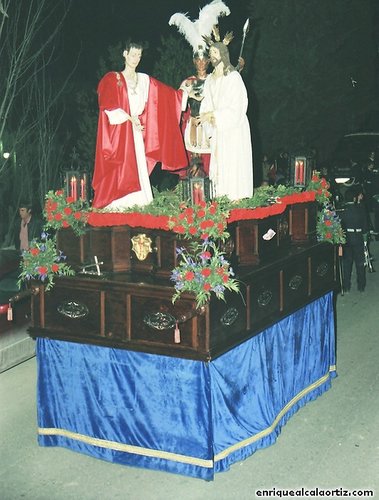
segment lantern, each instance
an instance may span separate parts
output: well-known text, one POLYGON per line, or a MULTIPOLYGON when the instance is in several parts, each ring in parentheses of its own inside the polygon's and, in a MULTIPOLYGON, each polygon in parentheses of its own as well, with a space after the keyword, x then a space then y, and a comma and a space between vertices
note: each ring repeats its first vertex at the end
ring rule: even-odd
POLYGON ((314 157, 309 154, 296 154, 290 156, 290 183, 295 187, 306 187, 311 179, 312 172, 315 168, 315 164, 314 157))
POLYGON ((211 200, 213 195, 212 190, 212 183, 208 177, 185 177, 179 181, 179 188, 180 196, 183 201, 187 201, 190 200, 192 204, 198 204, 201 202, 207 202, 211 200))
POLYGON ((82 201, 88 201, 88 177, 87 172, 79 170, 66 170, 65 173, 65 183, 64 181, 66 196, 71 198, 75 201, 81 200, 82 201))

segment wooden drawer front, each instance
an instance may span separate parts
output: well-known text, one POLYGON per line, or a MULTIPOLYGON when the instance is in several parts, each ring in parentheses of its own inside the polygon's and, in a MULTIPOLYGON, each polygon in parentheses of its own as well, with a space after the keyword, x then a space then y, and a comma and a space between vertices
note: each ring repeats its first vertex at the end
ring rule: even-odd
POLYGON ((60 286, 58 283, 50 292, 44 294, 44 307, 42 323, 46 329, 50 329, 57 332, 65 332, 78 334, 86 336, 104 336, 104 331, 102 324, 102 312, 104 309, 104 293, 99 290, 87 290, 79 286, 71 287, 60 286))
POLYGON ((260 220, 254 220, 240 221, 230 225, 230 231, 232 236, 235 240, 234 260, 238 266, 243 267, 250 265, 256 265, 271 262, 280 255, 288 251, 290 245, 289 224, 289 213, 286 211, 279 216, 274 216, 260 220), (274 232, 273 236, 268 240, 265 236, 270 232, 274 232))
POLYGON ((248 329, 248 316, 246 304, 246 287, 240 283, 240 293, 232 293, 228 291, 225 294, 225 301, 214 299, 211 300, 209 311, 210 311, 210 321, 211 343, 212 348, 232 345, 235 341, 236 336, 244 336, 248 329))
POLYGON ((316 241, 317 208, 317 202, 310 202, 290 206, 290 214, 289 221, 291 240, 293 244, 307 244, 316 241))
POLYGON ((204 350, 207 343, 206 314, 197 314, 195 307, 195 301, 182 299, 173 305, 171 301, 171 297, 159 295, 149 297, 132 294, 129 300, 130 320, 128 324, 128 333, 131 341, 137 341, 142 343, 153 343, 169 345, 175 345, 174 338, 175 325, 177 320, 180 333, 180 342, 176 345, 202 350, 204 350))
POLYGON ((126 227, 120 227, 105 228, 91 228, 90 233, 90 243, 91 259, 93 263, 94 256, 97 256, 98 260, 103 263, 100 266, 102 271, 111 272, 116 272, 129 271, 131 267, 130 260, 130 229, 126 227))
POLYGON ((248 301, 250 313, 250 327, 253 329, 259 328, 261 325, 265 325, 272 321, 272 317, 277 317, 281 304, 280 281, 280 273, 277 269, 272 271, 268 269, 266 272, 259 273, 251 275, 251 279, 248 288, 248 301))
POLYGON ((308 258, 307 254, 300 254, 295 261, 288 261, 281 271, 282 275, 283 291, 283 301, 281 309, 285 314, 288 312, 292 312, 295 308, 304 303, 308 300, 309 290, 309 277, 308 258))
POLYGON ((71 228, 62 229, 57 232, 57 248, 62 251, 67 258, 67 263, 74 267, 79 267, 89 261, 91 257, 90 240, 91 231, 88 227, 85 233, 79 237, 75 235, 71 228))
POLYGON ((312 250, 310 257, 310 293, 312 296, 316 296, 334 288, 336 284, 336 249, 333 245, 326 243, 314 248, 318 250, 312 250))

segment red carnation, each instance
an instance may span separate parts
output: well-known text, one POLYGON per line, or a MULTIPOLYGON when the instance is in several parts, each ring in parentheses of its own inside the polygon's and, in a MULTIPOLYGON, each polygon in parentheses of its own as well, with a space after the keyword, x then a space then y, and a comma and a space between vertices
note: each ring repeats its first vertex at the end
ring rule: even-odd
POLYGON ((63 220, 62 219, 62 214, 60 213, 58 213, 54 215, 54 219, 57 221, 63 220))
POLYGON ((313 175, 312 177, 312 181, 314 182, 318 182, 319 180, 318 176, 317 175, 313 175))
POLYGON ((41 251, 37 248, 32 248, 31 247, 30 252, 33 256, 37 256, 40 252, 41 251))
POLYGON ((48 200, 48 202, 46 204, 46 210, 49 211, 54 211, 56 210, 58 206, 57 202, 51 201, 53 200, 48 200))
POLYGON ((69 203, 73 203, 75 201, 73 197, 70 196, 66 198, 66 202, 69 203))
POLYGON ((197 228, 195 226, 191 226, 189 229, 189 233, 192 235, 195 235, 197 232, 197 228))
POLYGON ((71 226, 70 225, 67 221, 63 220, 65 221, 62 221, 62 226, 63 228, 67 228, 71 226))
POLYGON ((73 215, 76 220, 80 220, 82 215, 80 212, 74 212, 74 213, 73 215))
POLYGON ((196 203, 196 205, 202 207, 200 208, 205 208, 206 206, 206 202, 204 201, 200 201, 196 203))
POLYGON ((66 215, 70 215, 72 212, 72 211, 71 207, 66 207, 64 208, 64 212, 66 215))
POLYGON ((58 196, 64 195, 63 194, 63 190, 58 190, 54 193, 58 196))
POLYGON ((205 210, 202 209, 197 212, 197 217, 202 218, 204 217, 206 213, 205 210))
POLYGON ((211 257, 211 253, 208 251, 204 251, 203 253, 202 251, 201 257, 205 259, 210 259, 211 257))
POLYGON ((211 273, 211 269, 207 268, 203 268, 201 272, 202 276, 207 277, 209 277, 211 273))
POLYGON ((212 204, 209 208, 209 212, 212 216, 213 215, 216 213, 216 207, 212 204))
POLYGON ((327 239, 331 239, 332 237, 332 233, 331 232, 327 232, 325 235, 325 236, 327 239))
POLYGON ((174 226, 173 229, 176 232, 180 234, 184 234, 185 230, 184 226, 182 225, 176 225, 178 226, 174 226))
POLYGON ((186 273, 184 277, 184 279, 188 281, 192 281, 193 280, 195 276, 194 272, 190 271, 186 272, 186 273))
POLYGON ((193 216, 194 212, 193 208, 191 207, 187 207, 184 212, 187 217, 189 216, 193 216))
POLYGON ((204 291, 208 291, 206 292, 210 291, 211 287, 211 284, 207 283, 204 283, 203 287, 204 291))
POLYGON ((39 274, 43 275, 47 274, 48 270, 49 269, 45 266, 41 266, 37 268, 39 269, 38 270, 39 274))
POLYGON ((51 270, 55 273, 59 271, 59 265, 56 263, 55 263, 51 265, 51 270))
POLYGON ((327 226, 331 226, 332 224, 333 223, 329 220, 325 220, 325 225, 327 226))
POLYGON ((226 283, 228 282, 229 278, 230 277, 226 274, 225 273, 222 277, 223 282, 226 283))
POLYGON ((204 233, 201 235, 201 239, 205 240, 209 238, 209 234, 208 233, 204 233))

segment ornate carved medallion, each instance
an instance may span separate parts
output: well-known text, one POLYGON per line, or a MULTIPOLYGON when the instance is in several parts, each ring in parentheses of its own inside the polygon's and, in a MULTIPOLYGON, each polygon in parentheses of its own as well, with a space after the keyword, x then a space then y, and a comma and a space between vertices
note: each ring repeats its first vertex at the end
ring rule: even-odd
POLYGON ((152 241, 145 233, 141 233, 131 238, 132 244, 132 250, 135 254, 138 260, 142 261, 146 259, 149 253, 152 253, 152 241))
POLYGON ((67 300, 69 301, 65 301, 58 305, 57 309, 58 313, 66 317, 73 319, 80 319, 86 317, 89 313, 88 307, 84 304, 77 302, 67 300))

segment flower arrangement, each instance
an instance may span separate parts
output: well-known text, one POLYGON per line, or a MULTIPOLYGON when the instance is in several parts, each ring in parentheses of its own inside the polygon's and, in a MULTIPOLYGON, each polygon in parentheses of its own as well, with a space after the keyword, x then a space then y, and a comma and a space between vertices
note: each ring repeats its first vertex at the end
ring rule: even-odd
POLYGON ((219 299, 225 300, 224 295, 225 290, 230 290, 235 292, 239 292, 239 285, 236 279, 233 278, 234 274, 233 270, 230 266, 229 262, 225 259, 224 254, 213 241, 205 240, 203 243, 191 243, 192 249, 189 251, 183 247, 177 249, 177 253, 180 259, 179 265, 173 269, 170 279, 174 282, 175 292, 172 298, 173 303, 185 292, 195 293, 197 301, 197 307, 199 308, 209 301, 212 293, 219 299))
POLYGON ((323 208, 319 212, 317 218, 317 224, 316 228, 318 241, 325 241, 334 244, 344 244, 346 240, 344 232, 342 228, 340 219, 336 212, 334 208, 331 204, 325 204, 323 208))
POLYGON ((229 211, 222 202, 213 201, 211 202, 199 202, 198 204, 190 205, 182 203, 178 206, 177 212, 169 217, 168 225, 170 229, 186 238, 199 238, 204 241, 211 239, 219 239, 223 241, 229 237, 229 235, 226 230, 229 211))
POLYGON ((34 240, 30 248, 22 252, 21 271, 19 278, 19 286, 22 281, 34 279, 40 280, 46 284, 46 290, 51 289, 54 283, 55 276, 73 276, 75 273, 65 261, 66 257, 61 252, 57 252, 55 240, 49 238, 48 233, 42 233, 41 237, 41 241, 34 240))
POLYGON ((316 201, 322 204, 330 202, 331 194, 329 191, 330 184, 327 182, 325 178, 321 178, 318 172, 314 172, 312 176, 311 180, 307 187, 307 191, 315 191, 316 197, 316 201))
POLYGON ((71 197, 66 197, 63 190, 59 190, 57 191, 50 191, 46 194, 46 198, 44 211, 44 215, 46 219, 46 228, 56 229, 67 228, 71 227, 75 234, 79 236, 84 233, 84 229, 87 221, 89 208, 87 202, 81 200, 75 200, 71 197))

